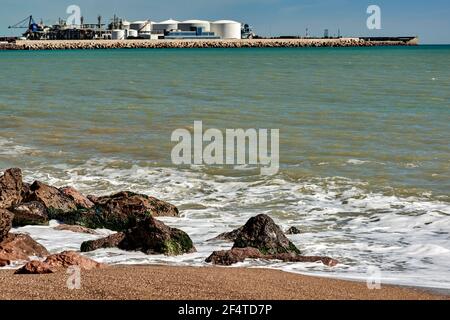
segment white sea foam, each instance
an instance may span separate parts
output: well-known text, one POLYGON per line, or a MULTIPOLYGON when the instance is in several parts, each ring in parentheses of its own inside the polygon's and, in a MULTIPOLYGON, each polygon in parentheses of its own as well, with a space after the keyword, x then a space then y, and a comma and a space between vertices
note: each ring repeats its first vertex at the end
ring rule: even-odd
POLYGON ((361 165, 367 163, 371 162, 370 161, 366 161, 357 159, 349 159, 347 162, 347 164, 357 165, 361 165))
MULTIPOLYGON (((382 282, 450 289, 449 263, 450 259, 450 203, 413 197, 403 198, 367 192, 364 182, 354 181, 341 177, 301 179, 292 179, 282 174, 273 177, 251 176, 232 177, 216 174, 210 174, 203 168, 188 169, 184 170, 143 165, 124 165, 118 160, 93 159, 80 166, 61 165, 49 168, 45 166, 24 171, 28 181, 38 179, 57 186, 72 185, 88 194, 107 194, 122 190, 128 190, 152 195, 171 202, 181 209, 181 218, 161 218, 166 224, 185 230, 192 238, 199 252, 177 257, 151 256, 135 252, 126 252, 116 249, 104 249, 86 254, 99 261, 116 264, 146 264, 205 265, 204 259, 213 251, 231 248, 231 244, 220 241, 205 241, 225 231, 229 231, 245 223, 250 217, 260 213, 270 214, 285 230, 291 226, 300 227, 302 234, 289 237, 306 255, 327 255, 338 259, 342 263, 333 269, 317 263, 306 264, 259 261, 245 261, 244 266, 274 268, 292 272, 344 278, 366 280, 369 265, 381 268, 382 282)), ((51 227, 33 227, 14 229, 14 232, 26 232, 53 252, 79 249, 81 242, 101 237, 56 230, 51 227)))
POLYGON ((9 139, 1 138, 0 136, 0 156, 17 156, 25 154, 29 154, 36 150, 30 147, 16 144, 13 140, 9 139))

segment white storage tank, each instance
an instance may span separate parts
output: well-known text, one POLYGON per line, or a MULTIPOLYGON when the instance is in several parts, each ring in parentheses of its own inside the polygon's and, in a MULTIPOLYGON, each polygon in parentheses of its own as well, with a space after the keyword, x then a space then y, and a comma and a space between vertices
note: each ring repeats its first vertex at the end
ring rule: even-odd
POLYGON ((123 20, 122 23, 122 29, 127 30, 131 29, 130 28, 130 22, 125 20, 123 20))
POLYGON ((203 28, 203 31, 206 32, 210 32, 210 23, 209 21, 197 20, 186 20, 188 21, 184 21, 178 24, 178 29, 182 31, 192 31, 193 28, 203 28))
POLYGON ((163 21, 156 23, 155 22, 152 26, 152 31, 161 33, 162 34, 166 31, 174 30, 178 30, 178 24, 181 22, 171 19, 163 21))
POLYGON ((152 28, 152 22, 148 20, 144 20, 146 21, 135 21, 131 23, 130 24, 130 29, 138 31, 139 33, 143 32, 141 33, 151 32, 152 28))
POLYGON ((127 34, 127 38, 137 38, 138 36, 138 31, 131 29, 130 30, 126 30, 128 31, 127 34))
POLYGON ((229 20, 220 20, 218 21, 212 22, 210 25, 210 30, 215 33, 215 34, 223 39, 241 39, 241 23, 235 21, 229 20))
POLYGON ((126 35, 126 31, 125 30, 117 29, 116 30, 112 30, 112 40, 124 40, 126 35))

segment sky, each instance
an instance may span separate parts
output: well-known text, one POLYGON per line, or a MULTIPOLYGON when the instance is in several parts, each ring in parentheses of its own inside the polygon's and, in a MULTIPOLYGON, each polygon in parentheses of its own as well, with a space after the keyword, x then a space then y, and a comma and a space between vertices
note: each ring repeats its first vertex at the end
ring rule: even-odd
POLYGON ((85 19, 85 23, 95 23, 97 15, 101 15, 108 21, 115 14, 129 21, 142 20, 160 21, 172 18, 177 20, 198 19, 213 20, 226 19, 235 20, 250 24, 256 34, 263 36, 294 35, 304 35, 308 27, 310 36, 323 36, 325 29, 329 29, 330 36, 336 34, 340 28, 342 36, 419 36, 422 44, 450 44, 450 0, 444 0, 327 0, 173 0, 167 1, 154 0, 0 0, 0 35, 19 35, 21 30, 7 28, 32 14, 38 22, 42 19, 47 24, 54 24, 59 18, 67 19, 66 9, 70 5, 78 5, 85 19), (368 30, 366 22, 369 15, 366 11, 369 5, 378 5, 381 10, 381 30, 368 30))

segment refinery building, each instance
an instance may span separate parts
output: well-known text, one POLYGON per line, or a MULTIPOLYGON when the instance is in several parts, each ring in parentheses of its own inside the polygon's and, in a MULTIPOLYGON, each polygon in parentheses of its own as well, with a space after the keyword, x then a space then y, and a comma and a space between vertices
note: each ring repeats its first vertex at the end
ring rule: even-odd
POLYGON ((34 20, 31 16, 10 28, 23 28, 28 30, 23 35, 24 38, 31 40, 79 40, 106 39, 115 40, 138 39, 234 39, 251 38, 253 34, 249 26, 236 21, 228 20, 209 21, 203 20, 193 20, 179 21, 171 19, 158 22, 149 20, 131 21, 120 19, 115 16, 108 25, 103 24, 100 15, 96 24, 85 24, 82 17, 80 25, 68 25, 63 21, 60 20, 57 24, 49 26, 37 23, 34 20))
POLYGON ((230 20, 221 20, 212 22, 203 20, 193 20, 179 21, 170 19, 161 22, 145 21, 136 21, 132 22, 124 21, 121 24, 122 28, 111 30, 111 38, 115 40, 123 40, 128 38, 161 39, 242 39, 242 24, 238 22, 230 20))

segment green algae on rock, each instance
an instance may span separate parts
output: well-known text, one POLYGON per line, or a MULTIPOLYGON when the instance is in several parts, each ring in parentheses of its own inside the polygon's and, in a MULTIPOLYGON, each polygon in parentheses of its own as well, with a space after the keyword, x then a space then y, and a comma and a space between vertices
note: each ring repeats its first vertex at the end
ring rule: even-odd
POLYGON ((119 247, 117 248, 128 251, 141 251, 147 254, 162 254, 172 256, 195 252, 196 250, 190 237, 184 231, 170 227, 150 216, 145 219, 137 221, 135 226, 123 232, 117 233, 102 239, 84 242, 81 246, 81 252, 87 252, 103 248, 119 247))

